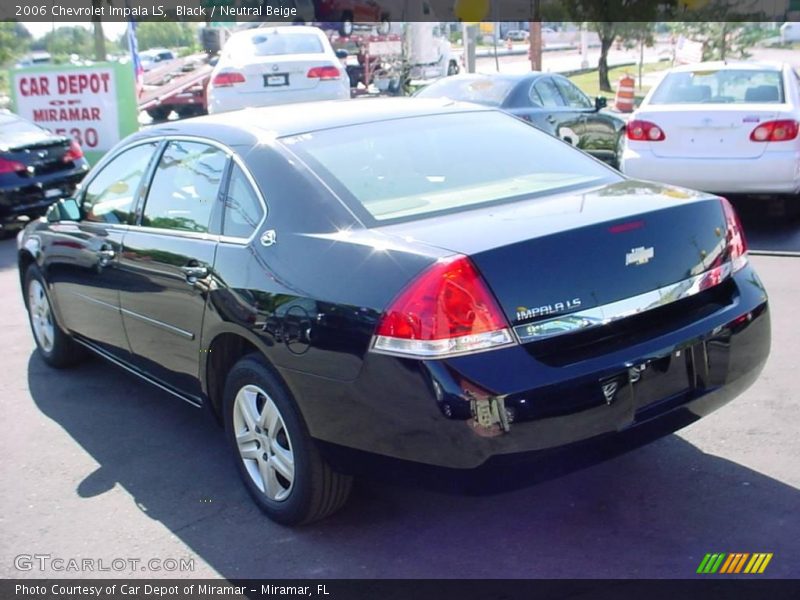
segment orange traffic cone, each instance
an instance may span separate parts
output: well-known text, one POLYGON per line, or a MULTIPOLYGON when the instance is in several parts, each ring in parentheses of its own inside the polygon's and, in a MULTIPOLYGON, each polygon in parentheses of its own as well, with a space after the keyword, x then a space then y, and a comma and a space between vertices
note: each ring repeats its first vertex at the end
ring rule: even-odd
POLYGON ((634 108, 634 90, 635 82, 634 78, 626 74, 619 79, 615 100, 615 108, 621 112, 633 112, 634 108))

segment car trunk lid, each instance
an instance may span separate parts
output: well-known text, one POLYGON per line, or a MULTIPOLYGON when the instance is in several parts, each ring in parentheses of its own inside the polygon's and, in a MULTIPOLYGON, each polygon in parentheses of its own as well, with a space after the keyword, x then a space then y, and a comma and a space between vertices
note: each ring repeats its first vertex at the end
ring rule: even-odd
POLYGON ((685 106, 659 106, 651 110, 641 109, 633 118, 653 122, 663 130, 666 139, 656 142, 645 142, 656 157, 665 158, 694 158, 703 159, 726 158, 750 159, 760 157, 768 147, 767 143, 751 141, 750 135, 757 126, 768 121, 783 118, 775 104, 721 105, 706 105, 685 106))
POLYGON ((236 87, 237 92, 245 93, 271 93, 292 92, 315 89, 323 80, 317 77, 308 77, 310 70, 319 67, 335 67, 341 75, 343 68, 326 55, 316 54, 306 54, 304 55, 295 55, 290 58, 270 57, 244 66, 241 71, 244 75, 246 80, 244 84, 236 87))
POLYGON ((470 211, 458 215, 459 226, 454 228, 452 217, 439 217, 383 227, 384 232, 470 256, 497 298, 509 322, 515 325, 608 304, 664 288, 703 272, 722 259, 725 248, 725 220, 719 199, 665 186, 633 181, 622 182, 581 193, 566 194, 470 211))

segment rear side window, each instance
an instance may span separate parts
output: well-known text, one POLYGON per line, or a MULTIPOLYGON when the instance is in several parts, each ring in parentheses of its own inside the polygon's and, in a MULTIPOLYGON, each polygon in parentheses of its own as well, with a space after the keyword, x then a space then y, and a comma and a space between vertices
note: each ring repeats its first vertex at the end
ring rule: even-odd
POLYGON ((212 211, 219 192, 220 181, 227 162, 227 155, 222 150, 202 143, 181 141, 172 141, 167 146, 160 159, 148 193, 141 224, 148 227, 198 232, 208 232, 212 211))
POLYGON ((90 181, 83 196, 82 207, 84 218, 89 221, 116 224, 129 224, 133 222, 133 212, 138 188, 158 145, 156 141, 136 146, 119 154, 102 168, 98 174, 90 181))
POLYGON ((540 105, 544 107, 549 108, 564 106, 565 103, 554 83, 549 79, 544 79, 537 82, 533 87, 533 89, 537 94, 531 96, 533 100, 538 94, 538 98, 540 101, 540 105))
POLYGON ((223 235, 240 238, 249 238, 255 231, 264 215, 263 209, 256 192, 242 170, 238 165, 234 165, 225 199, 225 205, 223 227, 223 235))
POLYGON ((771 70, 727 69, 677 72, 671 73, 665 76, 649 100, 650 104, 722 103, 727 104, 785 103, 784 90, 781 71, 771 70))

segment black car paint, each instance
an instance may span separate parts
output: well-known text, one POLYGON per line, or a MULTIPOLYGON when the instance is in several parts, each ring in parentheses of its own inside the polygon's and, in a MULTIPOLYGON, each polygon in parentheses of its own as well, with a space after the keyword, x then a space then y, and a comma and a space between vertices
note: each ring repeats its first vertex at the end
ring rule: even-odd
MULTIPOLYGON (((0 158, 21 163, 27 168, 23 171, 0 174, 0 230, 18 228, 26 221, 43 215, 56 198, 71 195, 89 170, 88 163, 84 157, 73 161, 64 161, 63 157, 69 148, 69 138, 53 134, 30 123, 31 131, 6 133, 0 125, 0 158)), ((24 121, 18 116, 5 113, 2 118, 24 121)))
MULTIPOLYGON (((326 124, 331 126, 420 113, 413 102, 372 106, 356 117, 347 111, 304 118, 271 131, 241 125, 234 114, 149 128, 125 144, 177 135, 223 143, 254 176, 267 203, 267 217, 251 240, 230 240, 208 233, 150 231, 140 226, 38 221, 29 226, 20 240, 20 269, 35 260, 46 278, 59 324, 93 349, 190 402, 218 408, 221 381, 216 369, 231 365, 227 355, 240 343, 265 355, 295 397, 309 431, 332 455, 341 447, 449 468, 474 468, 496 455, 545 450, 626 430, 677 410, 700 416, 730 400, 755 379, 768 355, 770 334, 766 292, 749 264, 697 305, 684 302, 635 324, 634 331, 609 331, 606 339, 522 345, 444 360, 411 360, 368 351, 381 312, 410 280, 437 259, 459 252, 472 254, 482 270, 515 261, 514 244, 521 253, 516 263, 535 268, 557 269, 534 279, 539 285, 519 291, 544 299, 550 292, 542 282, 574 281, 557 267, 573 268, 592 255, 595 265, 624 258, 570 239, 557 240, 559 232, 592 229, 598 244, 609 225, 653 217, 653 225, 632 231, 619 249, 642 243, 667 245, 659 271, 672 281, 696 267, 711 240, 697 239, 697 231, 674 237, 676 221, 657 222, 682 206, 709 211, 708 232, 723 224, 716 199, 663 186, 628 182, 566 194, 559 202, 580 204, 580 210, 556 210, 552 197, 463 212, 455 229, 441 217, 368 229, 277 138, 326 124), (506 395, 517 416, 508 433, 497 437, 480 436, 472 425, 465 384, 506 395), (613 404, 604 400, 599 383, 617 377, 621 388, 613 404), (196 262, 208 265, 209 275, 192 281, 179 268, 196 262), (647 375, 632 384, 628 369, 645 364, 647 375), (265 229, 277 232, 274 245, 259 242, 265 229), (58 254, 59 246, 76 249, 81 259, 58 254), (80 295, 68 292, 79 284, 80 295)), ((580 273, 590 301, 599 304, 613 298, 614 275, 589 267, 580 273), (592 289, 607 295, 592 299, 592 289)), ((475 111, 473 107, 421 105, 431 112, 475 111)), ((511 297, 500 297, 512 324, 511 297)), ((567 290, 552 288, 554 296, 567 290)))

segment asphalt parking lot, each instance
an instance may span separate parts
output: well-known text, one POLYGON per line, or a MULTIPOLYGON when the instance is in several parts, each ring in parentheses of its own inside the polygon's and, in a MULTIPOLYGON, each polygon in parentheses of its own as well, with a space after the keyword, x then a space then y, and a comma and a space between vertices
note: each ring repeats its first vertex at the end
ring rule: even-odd
POLYGON ((347 507, 326 521, 298 529, 282 528, 263 517, 247 497, 225 448, 220 430, 202 413, 97 358, 70 371, 52 371, 36 356, 19 291, 13 239, 0 242, 0 307, 4 363, 0 389, 6 415, 0 447, 0 577, 61 576, 394 578, 691 577, 706 552, 774 552, 766 577, 800 577, 800 468, 800 401, 796 392, 800 350, 797 304, 800 288, 800 255, 799 226, 790 221, 753 220, 754 242, 759 250, 779 250, 780 256, 759 255, 751 257, 772 298, 773 353, 759 381, 742 396, 710 417, 642 449, 537 486, 495 495, 460 496, 377 482, 360 481, 347 507), (76 572, 15 568, 15 557, 36 554, 101 561, 108 566, 115 559, 194 559, 194 570, 179 572, 152 570, 76 572))

